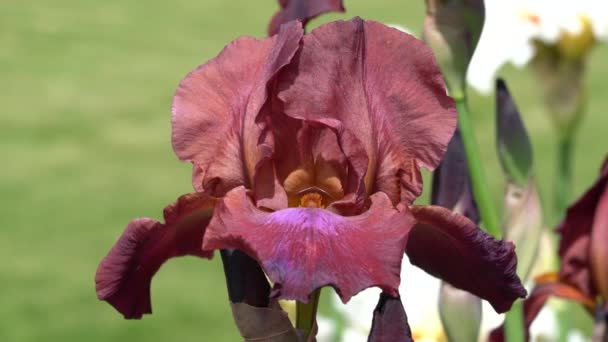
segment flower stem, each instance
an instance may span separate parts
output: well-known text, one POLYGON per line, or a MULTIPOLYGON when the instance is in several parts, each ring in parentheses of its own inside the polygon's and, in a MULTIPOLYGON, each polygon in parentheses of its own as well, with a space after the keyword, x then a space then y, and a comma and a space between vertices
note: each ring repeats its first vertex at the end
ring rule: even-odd
MULTIPOLYGON (((489 189, 483 171, 479 150, 475 136, 473 125, 467 105, 466 96, 455 98, 459 119, 459 125, 465 149, 467 160, 474 196, 480 212, 481 220, 484 225, 487 232, 497 238, 501 238, 501 230, 497 214, 493 205, 489 189)), ((505 327, 505 335, 508 342, 524 342, 523 327, 523 311, 521 301, 516 301, 513 305, 511 310, 506 314, 505 327)))
POLYGON ((497 238, 500 238, 501 232, 498 217, 494 208, 489 190, 483 170, 479 151, 470 114, 467 105, 465 95, 455 99, 459 117, 459 125, 466 154, 466 157, 472 184, 473 193, 480 212, 481 220, 487 232, 497 238))
POLYGON ((521 300, 517 300, 512 306, 510 311, 506 313, 505 322, 505 331, 506 341, 511 342, 524 342, 525 340, 524 332, 523 309, 523 303, 521 300))
POLYGON ((573 138, 571 134, 563 135, 559 138, 557 161, 557 171, 556 188, 555 201, 556 219, 561 220, 565 212, 568 205, 571 185, 571 163, 573 147, 573 138))
POLYGON ((317 310, 320 297, 321 289, 316 289, 310 296, 309 303, 305 303, 299 302, 296 303, 296 328, 302 330, 305 335, 305 341, 313 329, 315 325, 316 317, 317 310))

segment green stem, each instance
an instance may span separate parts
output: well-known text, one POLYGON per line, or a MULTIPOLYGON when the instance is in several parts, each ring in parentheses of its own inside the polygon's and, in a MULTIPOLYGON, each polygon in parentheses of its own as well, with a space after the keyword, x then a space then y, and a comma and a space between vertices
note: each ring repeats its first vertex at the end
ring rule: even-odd
POLYGON ((555 203, 556 217, 559 221, 564 215, 568 205, 571 185, 571 178, 572 174, 571 169, 571 161, 573 148, 573 138, 571 134, 560 136, 558 145, 557 168, 555 203))
POLYGON ((505 331, 506 341, 511 342, 521 342, 525 341, 524 329, 523 312, 523 303, 521 300, 517 300, 512 306, 510 311, 506 313, 505 322, 505 331))
POLYGON ((478 145, 475 136, 474 129, 468 109, 465 96, 455 99, 459 117, 459 125, 465 150, 472 186, 473 194, 480 212, 481 220, 487 232, 500 239, 501 233, 498 217, 494 208, 492 200, 483 170, 478 145))
POLYGON ((296 303, 296 328, 302 330, 305 335, 305 341, 313 329, 315 323, 321 289, 317 289, 311 294, 310 298, 309 303, 305 303, 299 302, 296 303))

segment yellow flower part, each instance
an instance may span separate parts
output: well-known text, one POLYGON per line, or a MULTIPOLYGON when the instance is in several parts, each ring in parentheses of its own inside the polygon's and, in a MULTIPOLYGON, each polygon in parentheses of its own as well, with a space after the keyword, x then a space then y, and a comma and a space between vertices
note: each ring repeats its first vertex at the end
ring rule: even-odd
POLYGON ((596 43, 596 39, 594 35, 591 19, 586 15, 578 15, 577 19, 579 20, 581 29, 577 32, 571 32, 563 30, 558 41, 557 46, 560 55, 565 58, 573 60, 581 58, 586 55, 595 44, 596 43))

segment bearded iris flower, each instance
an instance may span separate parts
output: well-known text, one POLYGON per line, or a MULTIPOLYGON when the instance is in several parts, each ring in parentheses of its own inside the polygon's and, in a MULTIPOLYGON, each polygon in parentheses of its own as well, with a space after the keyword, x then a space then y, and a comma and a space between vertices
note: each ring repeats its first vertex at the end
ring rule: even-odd
MULTIPOLYGON (((110 303, 127 318, 139 318, 151 311, 150 280, 168 258, 187 255, 211 258, 216 249, 239 249, 257 261, 273 285, 271 297, 307 302, 313 290, 332 285, 344 303, 364 288, 379 286, 391 308, 398 293, 402 255, 407 252, 412 263, 428 272, 489 301, 497 311, 507 311, 515 299, 526 294, 515 272, 516 260, 513 243, 495 240, 466 218, 442 207, 411 205, 422 190, 421 166, 432 170, 439 164, 457 123, 454 102, 446 95, 442 78, 429 49, 414 37, 383 25, 357 18, 325 24, 304 36, 301 24, 294 21, 282 26, 278 34, 261 40, 245 37, 233 41, 218 56, 191 72, 180 84, 175 95, 172 110, 172 144, 180 160, 192 162, 194 193, 186 194, 164 209, 164 224, 148 218, 134 219, 98 268, 96 279, 98 297, 110 303)), ((383 314, 378 314, 376 326, 381 328, 383 314)))

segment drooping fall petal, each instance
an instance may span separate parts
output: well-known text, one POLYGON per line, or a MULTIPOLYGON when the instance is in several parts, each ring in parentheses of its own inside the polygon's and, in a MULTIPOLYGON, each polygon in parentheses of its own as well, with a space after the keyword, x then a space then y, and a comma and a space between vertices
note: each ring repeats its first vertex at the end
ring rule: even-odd
POLYGON ((605 192, 608 185, 608 159, 604 164, 600 177, 596 182, 578 201, 568 208, 565 218, 558 227, 558 231, 561 235, 559 250, 559 254, 561 262, 560 273, 560 278, 565 282, 574 285, 580 289, 590 297, 595 297, 597 290, 593 283, 591 272, 590 250, 591 246, 590 240, 594 223, 594 218, 601 196, 605 192))
POLYGON ((174 203, 164 209, 164 224, 148 218, 139 218, 130 222, 121 237, 100 264, 95 277, 98 299, 107 301, 127 318, 141 318, 143 314, 151 313, 150 283, 154 275, 165 261, 173 257, 188 255, 211 258, 212 252, 201 250, 201 245, 205 229, 212 216, 215 201, 203 193, 195 193, 182 196, 174 203))
POLYGON ((393 297, 383 292, 380 296, 378 303, 374 311, 371 330, 368 338, 368 342, 390 342, 394 341, 413 342, 412 337, 405 310, 399 297, 393 297))
POLYGON ((357 142, 362 146, 368 157, 364 182, 368 194, 378 191, 385 192, 393 202, 411 201, 421 193, 422 185, 419 167, 434 169, 439 163, 456 126, 457 117, 453 100, 446 95, 442 77, 435 63, 431 52, 426 45, 412 36, 378 23, 355 18, 349 21, 338 21, 319 27, 303 38, 302 48, 289 66, 285 68, 279 81, 279 98, 285 103, 284 110, 288 116, 322 124, 333 128, 341 134, 342 139, 347 132, 355 140, 341 146, 352 145, 357 142))
POLYGON ((408 233, 414 222, 412 217, 407 210, 399 212, 391 204, 387 196, 379 192, 371 197, 371 207, 361 215, 344 217, 327 210, 314 208, 290 208, 274 212, 260 211, 248 196, 245 189, 241 187, 228 193, 217 208, 205 236, 203 249, 238 248, 258 261, 274 285, 274 295, 284 299, 292 299, 307 302, 311 293, 318 288, 329 285, 334 287, 344 302, 366 287, 377 286, 393 296, 397 294, 401 263, 408 233))
POLYGON ((214 195, 221 196, 234 187, 250 183, 254 168, 260 158, 257 145, 262 129, 256 122, 257 115, 267 101, 268 95, 267 85, 280 69, 290 61, 297 50, 303 33, 301 25, 295 22, 286 25, 278 35, 260 40, 249 37, 242 37, 232 42, 215 58, 193 71, 180 83, 174 98, 172 110, 172 141, 174 150, 181 160, 192 162, 194 167, 193 181, 195 189, 211 191, 214 195))
POLYGON ((526 292, 516 274, 516 268, 517 260, 512 243, 497 240, 483 231, 468 219, 445 208, 437 206, 411 206, 410 211, 418 222, 409 235, 406 252, 412 263, 433 275, 446 281, 456 287, 470 292, 488 301, 498 313, 507 311, 515 299, 525 297, 526 292))
POLYGON ((293 20, 300 20, 304 26, 305 26, 308 21, 326 12, 344 12, 344 8, 341 0, 279 0, 278 2, 280 7, 279 11, 273 16, 268 28, 268 34, 273 35, 278 32, 281 25, 293 20))

